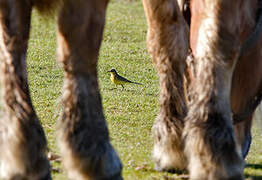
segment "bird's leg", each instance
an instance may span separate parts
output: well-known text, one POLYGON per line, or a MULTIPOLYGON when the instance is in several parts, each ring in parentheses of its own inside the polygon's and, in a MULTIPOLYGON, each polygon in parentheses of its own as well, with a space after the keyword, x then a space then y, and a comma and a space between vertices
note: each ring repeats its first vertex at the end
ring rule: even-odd
POLYGON ((121 83, 122 89, 123 91, 124 89, 124 87, 121 83))

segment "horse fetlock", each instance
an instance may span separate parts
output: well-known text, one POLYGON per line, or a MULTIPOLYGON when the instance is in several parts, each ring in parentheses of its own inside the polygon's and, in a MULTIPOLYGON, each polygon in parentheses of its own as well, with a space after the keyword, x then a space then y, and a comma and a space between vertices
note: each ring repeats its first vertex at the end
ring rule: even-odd
POLYGON ((153 153, 153 157, 155 164, 155 169, 158 171, 169 171, 176 170, 174 171, 180 170, 184 170, 186 166, 185 156, 184 155, 182 150, 177 148, 176 149, 171 147, 168 144, 164 145, 160 145, 163 143, 159 143, 154 145, 153 153))
POLYGON ((122 169, 122 165, 120 159, 110 143, 105 141, 103 144, 93 144, 86 148, 78 151, 73 147, 72 147, 65 141, 60 142, 61 153, 63 157, 63 162, 65 167, 68 171, 68 176, 70 179, 87 180, 85 179, 92 180, 108 180, 106 179, 121 180, 122 178, 121 173, 122 169))
POLYGON ((52 180, 51 176, 50 165, 48 159, 45 157, 43 157, 38 160, 34 162, 32 162, 29 160, 25 160, 22 162, 18 161, 17 159, 7 158, 6 159, 2 158, 1 161, 0 171, 1 175, 1 179, 12 180, 18 180, 22 179, 33 180, 52 180))
POLYGON ((188 159, 188 169, 190 173, 190 179, 197 180, 226 180, 243 179, 243 174, 244 162, 241 155, 237 150, 232 129, 230 128, 221 127, 221 129, 218 129, 218 126, 213 127, 209 125, 209 130, 205 129, 204 126, 194 126, 190 125, 186 126, 184 135, 185 139, 185 152, 188 159))
MULTIPOLYGON (((231 166, 227 166, 232 162, 222 163, 215 163, 207 162, 203 163, 203 158, 201 157, 195 157, 190 159, 189 167, 190 177, 191 180, 242 180, 244 179, 243 172, 243 168, 242 163, 239 164, 235 163, 231 166)), ((225 160, 226 159, 221 160, 221 162, 225 160)))
MULTIPOLYGON (((121 173, 122 169, 122 165, 119 157, 111 145, 111 144, 107 143, 108 147, 106 153, 102 159, 103 159, 103 164, 102 162, 101 169, 103 175, 104 173, 103 177, 100 178, 102 179, 112 179, 121 180, 122 178, 121 173)), ((99 179, 99 178, 100 177, 96 178, 99 179)))
POLYGON ((182 140, 181 137, 181 133, 179 129, 173 130, 175 129, 169 130, 168 127, 167 122, 157 120, 153 128, 154 139, 153 158, 155 162, 155 169, 159 171, 181 170, 184 170, 186 166, 186 161, 187 163, 183 150, 182 140))

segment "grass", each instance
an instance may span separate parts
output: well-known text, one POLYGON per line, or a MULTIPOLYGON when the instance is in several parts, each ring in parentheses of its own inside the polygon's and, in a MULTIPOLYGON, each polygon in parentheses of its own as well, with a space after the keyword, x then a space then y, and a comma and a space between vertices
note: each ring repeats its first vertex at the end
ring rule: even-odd
MULTIPOLYGON (((98 68, 99 76, 99 81, 105 116, 107 120, 110 131, 110 135, 112 143, 119 154, 124 165, 123 174, 124 178, 128 180, 171 179, 179 179, 177 174, 163 173, 155 172, 151 156, 152 143, 151 130, 154 120, 158 112, 158 78, 146 49, 145 38, 146 40, 146 22, 141 2, 137 1, 111 0, 107 12, 107 21, 104 36, 104 40, 100 52, 98 68), (143 86, 135 85, 127 85, 123 91, 120 87, 115 87, 110 81, 107 71, 114 67, 120 74, 129 79, 143 84, 143 86)), ((59 154, 55 137, 56 122, 59 112, 59 98, 61 95, 61 90, 63 75, 60 65, 55 61, 56 43, 56 29, 55 20, 40 17, 37 12, 33 12, 32 29, 30 37, 28 55, 28 65, 29 79, 33 103, 44 128, 49 141, 49 147, 52 152, 59 154)), ((262 179, 262 150, 261 131, 255 129, 253 143, 247 161, 247 166, 245 170, 246 177, 257 179, 262 179)), ((60 172, 53 172, 53 178, 58 180, 62 179, 66 179, 66 174, 63 170, 60 172)), ((60 162, 52 162, 52 165, 57 168, 62 169, 60 162)))

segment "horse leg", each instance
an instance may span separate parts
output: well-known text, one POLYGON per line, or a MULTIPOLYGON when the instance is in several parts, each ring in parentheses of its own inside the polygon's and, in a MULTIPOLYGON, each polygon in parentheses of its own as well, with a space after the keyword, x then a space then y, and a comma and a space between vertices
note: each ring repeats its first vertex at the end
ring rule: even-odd
POLYGON ((232 121, 231 116, 230 98, 231 80, 239 50, 240 44, 238 36, 240 35, 238 24, 241 13, 240 14, 241 1, 237 1, 217 0, 207 1, 199 0, 192 4, 193 8, 198 8, 199 14, 192 13, 192 27, 199 27, 196 29, 192 29, 191 32, 197 31, 198 37, 196 43, 196 48, 194 52, 196 76, 194 82, 195 86, 190 90, 193 95, 192 103, 186 119, 183 135, 185 139, 185 152, 189 162, 188 167, 191 179, 202 180, 243 179, 243 173, 244 163, 239 151, 237 150, 232 121), (194 23, 199 23, 199 25, 195 26, 194 23), (197 21, 195 20, 200 17, 197 21))
POLYGON ((63 65, 64 71, 64 83, 63 102, 64 108, 60 122, 59 129, 59 137, 60 147, 64 165, 68 171, 69 178, 81 180, 88 179, 121 179, 121 172, 122 166, 118 156, 110 143, 108 130, 103 113, 97 78, 97 63, 99 50, 102 38, 105 20, 105 14, 108 0, 68 0, 64 2, 59 18, 58 37, 58 56, 63 65))
POLYGON ((243 158, 245 158, 247 155, 249 151, 250 146, 252 138, 251 133, 251 129, 253 116, 252 114, 249 118, 245 118, 245 120, 242 120, 244 121, 240 123, 235 125, 234 128, 236 138, 237 146, 238 149, 241 153, 243 158))
MULTIPOLYGON (((254 107, 257 96, 259 96, 259 92, 262 92, 262 60, 261 62, 262 56, 261 52, 262 42, 262 38, 258 44, 243 55, 238 61, 235 68, 232 80, 231 97, 231 104, 232 110, 236 116, 234 120, 242 120, 242 122, 234 124, 234 127, 237 143, 238 150, 242 152, 243 159, 247 156, 250 146, 252 137, 251 136, 251 131, 253 115, 256 107, 254 107), (249 61, 252 60, 252 62, 249 61)), ((245 29, 251 28, 250 33, 252 32, 252 28, 246 27, 245 29)), ((250 19, 249 22, 253 22, 250 19)))
POLYGON ((172 0, 161 1, 157 0, 143 0, 143 2, 148 24, 147 42, 148 50, 153 59, 153 62, 158 72, 160 81, 160 112, 154 124, 153 129, 154 142, 153 157, 156 164, 156 170, 165 170, 184 169, 186 166, 186 160, 183 151, 183 143, 181 138, 184 125, 183 119, 187 112, 186 102, 183 85, 183 75, 185 71, 185 62, 188 51, 188 27, 179 8, 182 3, 172 0))
POLYGON ((28 87, 26 67, 26 54, 30 25, 30 19, 32 7, 28 1, 20 0, 14 1, 0 0, 0 41, 1 75, 1 82, 3 105, 3 110, 4 114, 0 121, 1 142, 0 145, 1 176, 6 179, 26 179, 30 180, 41 179, 51 179, 49 162, 45 154, 47 149, 47 143, 44 132, 33 108, 28 87))

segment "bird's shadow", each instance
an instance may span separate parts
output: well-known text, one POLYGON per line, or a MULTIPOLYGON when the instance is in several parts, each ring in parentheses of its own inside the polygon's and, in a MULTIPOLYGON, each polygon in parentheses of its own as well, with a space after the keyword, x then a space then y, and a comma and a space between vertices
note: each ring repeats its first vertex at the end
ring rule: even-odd
POLYGON ((115 91, 116 90, 122 92, 126 91, 127 92, 136 92, 136 90, 131 89, 133 90, 127 89, 116 88, 118 87, 114 88, 110 88, 107 90, 111 91, 115 91))
POLYGON ((123 89, 123 91, 130 92, 134 93, 137 92, 136 90, 132 89, 123 89))
POLYGON ((145 93, 146 96, 152 96, 156 97, 157 95, 158 94, 150 93, 145 93))
POLYGON ((116 88, 109 88, 106 90, 113 91, 125 92, 138 93, 144 93, 144 95, 149 96, 153 96, 154 97, 159 96, 157 94, 153 93, 149 93, 142 91, 144 90, 141 91, 137 89, 133 89, 123 88, 125 89, 114 87, 116 88))
POLYGON ((110 88, 107 90, 112 91, 117 89, 119 88, 110 88))
POLYGON ((133 89, 124 88, 123 90, 123 88, 119 88, 115 87, 116 88, 108 88, 109 91, 113 91, 117 90, 115 91, 126 92, 130 92, 134 93, 139 92, 137 90, 133 89))

